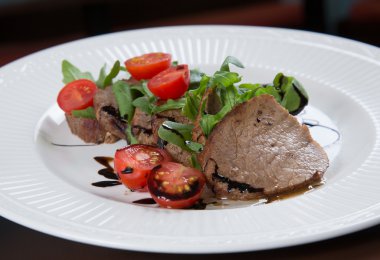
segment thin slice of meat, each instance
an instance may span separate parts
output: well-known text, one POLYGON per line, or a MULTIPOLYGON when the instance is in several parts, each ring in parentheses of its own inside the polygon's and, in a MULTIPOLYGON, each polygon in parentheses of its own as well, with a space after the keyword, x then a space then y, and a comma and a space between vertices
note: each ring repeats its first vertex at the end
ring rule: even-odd
POLYGON ((97 144, 105 142, 106 143, 113 143, 118 140, 113 135, 109 134, 101 127, 96 119, 82 118, 78 118, 66 113, 65 116, 70 129, 72 133, 80 138, 87 143, 93 143, 97 144))
POLYGON ((132 120, 132 132, 134 136, 135 136, 139 143, 149 145, 156 145, 158 141, 154 138, 152 130, 152 116, 147 114, 140 109, 141 108, 136 108, 135 111, 134 116, 132 120))
POLYGON ((122 139, 126 139, 125 130, 127 126, 126 123, 120 116, 117 103, 111 87, 107 87, 104 89, 98 89, 98 90, 94 97, 94 107, 97 119, 101 127, 104 128, 108 135, 113 135, 115 140, 122 139))
POLYGON ((268 197, 299 188, 304 187, 321 179, 329 164, 328 158, 322 147, 312 139, 308 128, 304 125, 300 125, 296 118, 291 115, 270 95, 261 95, 235 107, 215 128, 210 135, 203 150, 199 155, 198 159, 212 189, 217 197, 241 200, 268 197))

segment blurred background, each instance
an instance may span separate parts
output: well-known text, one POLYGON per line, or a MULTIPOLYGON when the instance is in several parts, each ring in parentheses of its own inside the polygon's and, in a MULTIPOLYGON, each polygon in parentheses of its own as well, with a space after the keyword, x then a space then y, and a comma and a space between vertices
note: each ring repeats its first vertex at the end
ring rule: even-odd
POLYGON ((0 0, 0 66, 33 52, 61 43, 90 36, 131 29, 162 26, 197 24, 221 24, 254 25, 301 29, 326 33, 345 37, 380 46, 380 0, 232 0, 194 0, 188 1, 158 0, 154 1, 148 0, 7 0, 0 0))

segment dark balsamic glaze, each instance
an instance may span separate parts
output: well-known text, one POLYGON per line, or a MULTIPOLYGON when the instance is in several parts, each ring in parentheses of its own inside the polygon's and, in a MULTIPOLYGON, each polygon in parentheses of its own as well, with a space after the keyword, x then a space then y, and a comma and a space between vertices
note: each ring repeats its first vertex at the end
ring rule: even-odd
POLYGON ((121 182, 120 182, 118 177, 110 163, 113 161, 113 157, 94 157, 94 160, 105 167, 105 168, 98 170, 98 174, 108 179, 114 180, 112 181, 101 181, 93 183, 92 184, 93 186, 100 187, 109 187, 119 185, 121 185, 121 182))
POLYGON ((96 146, 99 144, 71 144, 73 145, 69 144, 64 144, 50 143, 54 146, 67 147, 77 147, 92 146, 96 146))
POLYGON ((141 199, 134 201, 133 202, 133 203, 138 204, 146 204, 144 205, 152 204, 156 204, 156 202, 151 198, 143 198, 145 199, 141 199))
POLYGON ((137 130, 142 132, 148 135, 152 135, 153 133, 152 129, 150 129, 137 125, 133 125, 132 127, 133 129, 137 129, 137 130))
POLYGON ((310 128, 315 127, 319 127, 327 129, 331 131, 336 134, 336 139, 330 143, 324 146, 325 147, 327 147, 333 144, 334 144, 340 140, 341 136, 340 132, 337 130, 328 126, 322 125, 318 122, 320 121, 310 120, 302 118, 302 123, 310 128))
POLYGON ((109 187, 119 185, 121 185, 121 182, 117 181, 101 181, 93 183, 92 184, 93 186, 105 188, 105 187, 109 187))
POLYGON ((235 181, 232 180, 227 177, 220 175, 217 171, 212 174, 212 178, 224 183, 226 183, 228 186, 227 190, 230 192, 234 189, 238 189, 241 193, 246 192, 254 193, 259 192, 263 192, 264 189, 262 188, 256 188, 248 184, 235 181))

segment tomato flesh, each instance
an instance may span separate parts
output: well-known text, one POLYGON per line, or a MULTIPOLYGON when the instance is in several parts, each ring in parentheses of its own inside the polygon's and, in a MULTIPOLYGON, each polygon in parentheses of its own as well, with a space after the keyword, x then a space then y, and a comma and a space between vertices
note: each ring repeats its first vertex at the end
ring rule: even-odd
POLYGON ((149 79, 161 72, 170 67, 171 63, 171 55, 166 53, 156 52, 154 53, 150 53, 139 56, 126 60, 125 63, 126 68, 133 78, 138 80, 145 79, 149 79))
POLYGON ((115 154, 114 161, 114 168, 118 175, 122 183, 127 187, 132 190, 142 190, 146 185, 148 176, 154 167, 160 164, 171 160, 170 155, 164 150, 153 146, 137 144, 135 145, 130 145, 124 148, 117 150, 115 154))
POLYGON ((97 91, 97 87, 95 83, 89 80, 85 79, 80 79, 71 82, 64 86, 59 93, 57 98, 57 102, 61 109, 70 114, 72 110, 81 110, 93 105, 93 99, 97 91))
POLYGON ((151 92, 156 96, 163 100, 172 99, 176 99, 182 97, 187 90, 189 86, 190 82, 190 76, 189 70, 187 65, 183 64, 175 67, 171 67, 161 72, 148 81, 148 87, 151 92))
POLYGON ((148 189, 152 197, 161 207, 170 208, 188 208, 195 204, 199 200, 201 193, 206 181, 204 176, 201 172, 194 168, 186 167, 181 164, 172 162, 168 162, 154 168, 148 179, 148 189))

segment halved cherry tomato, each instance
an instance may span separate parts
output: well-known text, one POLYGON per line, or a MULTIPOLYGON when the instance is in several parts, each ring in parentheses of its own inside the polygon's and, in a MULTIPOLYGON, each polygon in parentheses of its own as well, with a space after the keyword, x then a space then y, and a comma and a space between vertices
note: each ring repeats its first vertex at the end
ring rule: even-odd
POLYGON ((201 172, 194 168, 186 167, 181 164, 172 162, 166 162, 154 168, 148 179, 148 189, 152 197, 161 207, 170 208, 188 208, 195 204, 199 199, 203 188, 206 181, 204 176, 201 172))
POLYGON ((170 155, 164 150, 153 146, 147 145, 135 144, 137 145, 130 145, 124 148, 117 150, 115 154, 114 163, 114 167, 122 183, 130 189, 133 190, 139 190, 143 189, 146 185, 148 176, 153 168, 162 163, 170 161, 171 159, 170 155))
POLYGON ((157 52, 155 53, 150 53, 139 56, 126 60, 125 63, 126 68, 133 78, 138 80, 145 79, 149 79, 156 75, 162 71, 170 67, 171 63, 171 55, 164 53, 157 52))
POLYGON ((189 86, 190 81, 188 65, 177 65, 179 66, 169 68, 161 72, 148 81, 148 87, 151 92, 156 96, 160 98, 165 100, 170 99, 176 99, 181 97, 187 90, 189 86))
POLYGON ((93 105, 93 99, 97 90, 97 87, 95 83, 89 80, 85 79, 80 79, 69 83, 61 89, 58 95, 57 100, 58 104, 63 111, 69 113, 73 110, 81 110, 93 105))

